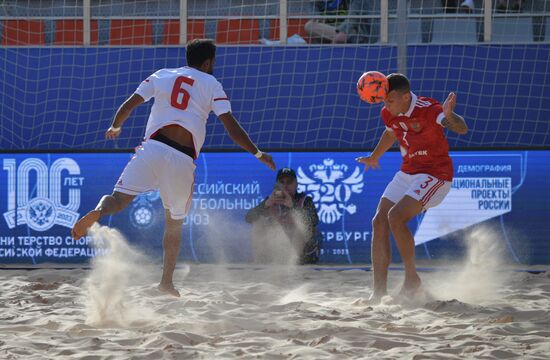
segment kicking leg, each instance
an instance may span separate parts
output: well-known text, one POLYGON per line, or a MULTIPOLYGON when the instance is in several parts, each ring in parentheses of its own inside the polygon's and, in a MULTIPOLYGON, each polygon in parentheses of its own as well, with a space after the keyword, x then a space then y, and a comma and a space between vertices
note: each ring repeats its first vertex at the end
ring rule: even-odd
POLYGON ((86 235, 89 228, 102 217, 108 215, 118 213, 128 206, 129 203, 134 199, 135 195, 129 195, 115 191, 112 195, 106 195, 102 197, 95 209, 89 212, 75 223, 72 229, 71 234, 74 239, 78 239, 86 235))
POLYGON ((173 284, 173 275, 180 249, 183 219, 179 220, 175 220, 171 218, 170 211, 166 209, 165 214, 165 228, 163 240, 163 272, 161 281, 158 287, 160 291, 179 297, 180 293, 175 288, 173 284))
POLYGON ((387 294, 387 284, 388 268, 391 261, 390 230, 388 219, 388 211, 395 204, 386 198, 381 198, 375 215, 372 221, 372 227, 373 229, 371 245, 371 258, 373 269, 374 290, 370 301, 374 303, 379 302, 381 298, 387 294))
POLYGON ((415 247, 414 238, 407 224, 411 219, 422 211, 422 203, 407 195, 394 206, 390 210, 388 214, 388 221, 402 259, 405 269, 405 278, 401 293, 405 295, 412 295, 421 287, 421 281, 417 273, 415 265, 415 247))

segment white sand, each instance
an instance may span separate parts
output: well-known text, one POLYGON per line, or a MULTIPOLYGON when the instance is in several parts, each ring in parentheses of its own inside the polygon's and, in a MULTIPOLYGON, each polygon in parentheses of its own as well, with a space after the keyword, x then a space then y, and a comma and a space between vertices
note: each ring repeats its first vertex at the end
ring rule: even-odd
MULTIPOLYGON (((0 359, 182 359, 186 358, 323 359, 371 358, 376 359, 509 358, 550 359, 550 267, 539 267, 547 273, 533 274, 507 269, 494 273, 471 261, 459 266, 457 270, 420 273, 423 281, 436 300, 414 304, 399 304, 388 296, 380 306, 367 306, 366 301, 371 294, 372 273, 360 270, 316 270, 312 267, 217 265, 199 265, 183 266, 175 273, 176 285, 183 293, 180 299, 161 295, 156 289, 161 269, 123 243, 117 243, 112 256, 101 260, 94 270, 0 270, 0 359)), ((391 294, 396 294, 403 275, 403 271, 390 271, 391 294)))

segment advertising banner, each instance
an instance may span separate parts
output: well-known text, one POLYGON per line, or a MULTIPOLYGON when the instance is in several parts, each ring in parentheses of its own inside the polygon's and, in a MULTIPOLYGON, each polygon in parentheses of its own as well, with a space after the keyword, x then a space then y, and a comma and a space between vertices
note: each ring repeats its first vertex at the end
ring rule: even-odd
MULTIPOLYGON (((441 204, 412 220, 409 225, 415 236, 417 257, 435 259, 459 255, 464 249, 462 242, 465 232, 476 226, 487 226, 502 244, 511 260, 520 263, 550 263, 550 248, 547 235, 550 231, 550 177, 550 151, 467 151, 452 153, 455 175, 450 192, 441 204)), ((132 154, 120 153, 1 153, 2 170, 0 176, 0 264, 69 263, 82 263, 105 251, 101 246, 93 248, 89 246, 91 238, 71 239, 70 229, 78 218, 94 207, 102 196, 109 193, 132 154)), ((273 154, 278 167, 291 167, 297 172, 299 189, 312 197, 320 219, 319 229, 323 235, 321 263, 353 264, 370 262, 371 221, 385 187, 399 169, 402 159, 398 152, 387 152, 380 161, 381 169, 367 171, 353 159, 366 154, 353 152, 324 153, 320 152, 282 152, 273 154)), ((221 261, 236 262, 251 262, 250 225, 243 220, 247 212, 270 194, 275 183, 275 172, 268 169, 247 153, 203 153, 196 162, 194 193, 190 211, 184 222, 181 258, 188 261, 207 262, 221 261)), ((163 224, 165 213, 158 191, 139 195, 122 213, 102 219, 100 223, 119 229, 130 242, 154 258, 161 258, 163 224)), ((394 261, 400 261, 394 247, 394 261)))

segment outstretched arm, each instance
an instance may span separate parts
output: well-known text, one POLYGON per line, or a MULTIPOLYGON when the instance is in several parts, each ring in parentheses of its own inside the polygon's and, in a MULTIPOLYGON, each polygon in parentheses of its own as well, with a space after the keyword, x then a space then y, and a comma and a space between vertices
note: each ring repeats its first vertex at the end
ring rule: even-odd
POLYGON ((393 145, 396 139, 394 132, 386 129, 382 135, 377 145, 369 157, 360 157, 356 158, 356 161, 365 164, 365 172, 370 168, 377 169, 380 167, 378 162, 380 157, 393 145))
MULTIPOLYGON (((247 133, 241 126, 232 114, 231 111, 223 114, 219 115, 219 118, 222 122, 231 139, 238 145, 245 150, 253 155, 257 154, 259 150, 256 145, 252 142, 247 133)), ((259 160, 274 171, 276 167, 271 156, 267 153, 260 153, 262 157, 259 157, 259 160)))
POLYGON ((463 117, 457 114, 453 111, 456 105, 456 93, 451 92, 448 96, 443 105, 444 118, 441 122, 441 125, 450 130, 457 133, 462 135, 467 133, 468 128, 463 117))
POLYGON ((123 124, 128 118, 132 112, 137 106, 141 105, 144 101, 143 97, 135 93, 134 93, 119 107, 115 115, 112 123, 108 130, 106 131, 105 136, 108 139, 114 139, 119 136, 121 132, 121 128, 123 124))

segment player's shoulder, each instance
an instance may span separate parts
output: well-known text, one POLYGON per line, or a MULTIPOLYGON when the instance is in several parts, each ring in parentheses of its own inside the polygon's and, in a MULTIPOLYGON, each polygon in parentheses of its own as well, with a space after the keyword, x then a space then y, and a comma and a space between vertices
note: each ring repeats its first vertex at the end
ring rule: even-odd
POLYGON ((193 74, 195 77, 209 80, 210 81, 217 81, 215 77, 211 74, 202 71, 192 67, 185 66, 180 68, 179 69, 179 70, 188 74, 193 74))
POLYGON ((388 120, 392 117, 391 113, 387 110, 385 106, 381 109, 380 114, 383 120, 388 120))
POLYGON ((425 108, 429 108, 435 105, 440 105, 440 103, 435 99, 427 97, 421 96, 417 96, 415 104, 415 108, 421 109, 425 108))
POLYGON ((154 74, 159 74, 157 75, 164 74, 168 74, 173 73, 178 69, 170 68, 163 68, 156 70, 154 74))
POLYGON ((153 77, 154 78, 160 79, 173 76, 176 74, 176 70, 178 69, 166 68, 161 68, 154 72, 149 78, 153 77))
POLYGON ((201 86, 205 86, 209 88, 215 88, 221 85, 214 75, 207 73, 191 67, 183 67, 184 70, 188 76, 197 80, 200 80, 201 86))

